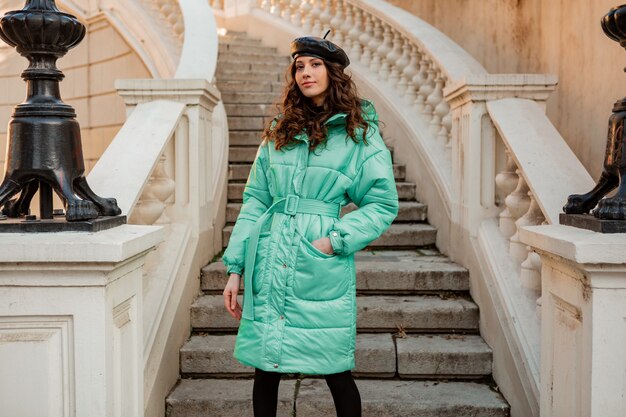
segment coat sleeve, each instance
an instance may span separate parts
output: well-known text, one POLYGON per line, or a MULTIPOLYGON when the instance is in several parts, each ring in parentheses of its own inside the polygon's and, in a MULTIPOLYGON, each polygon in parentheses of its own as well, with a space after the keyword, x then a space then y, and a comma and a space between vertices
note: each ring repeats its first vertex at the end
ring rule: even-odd
POLYGON ((245 262, 245 241, 249 236, 250 231, 256 220, 272 205, 272 197, 268 186, 268 182, 266 174, 267 170, 267 157, 265 152, 267 149, 267 144, 265 143, 260 145, 254 162, 251 168, 243 193, 243 203, 239 214, 229 240, 228 246, 223 254, 222 259, 226 267, 228 276, 232 273, 242 274, 245 262))
POLYGON ((371 242, 380 236, 391 224, 397 215, 398 211, 398 198, 390 152, 384 148, 371 155, 363 162, 347 192, 349 197, 359 208, 347 214, 335 223, 331 229, 329 235, 334 252, 340 255, 349 255, 364 248, 371 242))

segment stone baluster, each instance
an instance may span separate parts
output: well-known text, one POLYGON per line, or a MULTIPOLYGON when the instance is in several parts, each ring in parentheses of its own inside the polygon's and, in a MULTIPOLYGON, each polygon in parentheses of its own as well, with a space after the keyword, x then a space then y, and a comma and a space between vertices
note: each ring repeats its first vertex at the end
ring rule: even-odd
POLYGON ((302 6, 308 2, 305 0, 304 1, 298 0, 291 0, 290 7, 291 5, 291 23, 297 26, 302 26, 302 16, 300 11, 302 6))
POLYGON ((320 19, 322 11, 322 5, 321 0, 312 0, 312 5, 313 7, 311 11, 311 20, 312 24, 311 33, 317 36, 322 33, 322 23, 320 19))
POLYGON ((363 14, 360 8, 353 6, 354 20, 353 18, 354 23, 348 33, 349 38, 350 36, 351 42, 350 56, 356 62, 360 61, 362 53, 360 38, 361 34, 364 33, 363 24, 363 14))
POLYGON ((421 113, 424 107, 425 97, 421 91, 422 86, 427 82, 428 78, 427 70, 428 68, 428 61, 426 56, 427 55, 418 50, 418 55, 419 65, 417 74, 413 78, 413 83, 415 90, 415 99, 414 104, 417 111, 421 113))
MULTIPOLYGON (((428 60, 428 65, 426 68, 426 72, 427 78, 424 84, 420 88, 419 93, 422 98, 423 102, 423 106, 421 110, 421 113, 427 116, 431 116, 434 109, 432 105, 429 101, 430 96, 435 92, 436 84, 436 74, 435 65, 432 61, 428 60)), ((430 101, 432 102, 432 98, 430 101)))
POLYGON ((378 78, 383 81, 387 81, 390 73, 390 66, 386 56, 392 51, 393 42, 392 44, 393 35, 391 26, 384 23, 382 23, 383 29, 383 41, 377 49, 375 54, 379 57, 380 65, 375 72, 378 72, 378 78))
POLYGON ((312 25, 312 14, 311 14, 313 7, 311 0, 303 0, 300 9, 300 13, 302 17, 302 26, 304 33, 311 33, 312 25))
POLYGON ((398 92, 406 96, 409 81, 416 71, 415 65, 416 63, 414 57, 412 57, 413 52, 413 46, 408 38, 407 38, 399 34, 399 50, 401 54, 392 71, 391 79, 397 77, 397 81, 395 83, 398 92), (407 77, 405 71, 409 71, 411 73, 410 77, 407 77), (398 72, 396 77, 393 72, 398 72))
POLYGON ((271 0, 259 0, 259 2, 258 4, 260 9, 268 13, 271 13, 271 0))
POLYGON ((529 192, 530 206, 527 212, 515 223, 518 229, 518 233, 511 238, 511 250, 513 250, 513 244, 514 240, 519 257, 515 259, 521 258, 524 253, 526 254, 521 264, 520 279, 523 286, 531 290, 541 292, 541 263, 539 255, 529 250, 529 247, 519 241, 519 229, 525 226, 538 225, 545 221, 545 217, 542 212, 536 200, 531 192, 529 192))
MULTIPOLYGON (((436 125, 434 126, 437 130, 437 139, 446 146, 449 146, 449 135, 451 127, 451 123, 452 117, 449 104, 445 99, 442 93, 442 98, 435 108, 432 124, 438 119, 436 125)), ((441 92, 445 85, 445 77, 441 72, 438 79, 438 84, 441 83, 441 92)))
POLYGON ((517 169, 518 182, 515 190, 505 198, 505 204, 511 214, 511 217, 514 221, 514 233, 510 239, 509 252, 512 258, 516 260, 520 264, 527 257, 526 246, 519 241, 518 226, 517 221, 527 212, 530 207, 530 198, 528 194, 529 190, 528 186, 520 170, 517 169))
POLYGON ((173 196, 175 189, 175 183, 167 174, 165 168, 166 156, 162 155, 145 187, 139 200, 131 214, 129 221, 134 224, 140 224, 149 225, 170 223, 165 211, 169 199, 173 196))
MULTIPOLYGON (((408 47, 403 48, 404 40, 400 32, 393 30, 394 34, 392 43, 393 45, 391 52, 387 56, 387 61, 390 67, 389 82, 393 87, 397 86, 400 79, 400 74, 409 63, 408 55, 409 51, 408 47)), ((403 92, 405 90, 399 90, 403 92)))
MULTIPOLYGON (((495 176, 496 189, 499 195, 504 196, 505 200, 515 189, 518 183, 518 176, 516 172, 517 167, 509 151, 506 151, 507 161, 504 170, 495 176)), ((504 208, 499 215, 499 228, 502 234, 507 238, 513 236, 516 231, 515 220, 511 212, 505 202, 504 208)))
POLYGON ((439 132, 438 137, 441 141, 445 141, 447 150, 451 148, 451 140, 452 120, 453 118, 450 109, 449 103, 444 99, 440 105, 443 108, 447 108, 447 113, 443 116, 441 129, 439 132))
POLYGON ((362 47, 361 63, 368 68, 371 63, 372 59, 372 55, 370 47, 370 44, 374 35, 374 23, 372 15, 364 12, 364 28, 363 32, 359 35, 359 41, 362 47))
POLYGON ((444 82, 440 72, 438 70, 435 74, 435 87, 432 93, 427 97, 426 102, 426 107, 430 110, 431 120, 429 124, 429 130, 435 135, 439 132, 441 125, 441 117, 435 110, 444 99, 443 94, 443 88, 444 82))
POLYGON ((280 16, 281 9, 280 8, 280 1, 282 0, 271 0, 271 4, 270 11, 271 14, 276 16, 280 16))
POLYGON ((335 0, 335 11, 330 22, 330 28, 332 29, 330 37, 333 42, 341 47, 343 47, 344 36, 341 30, 341 27, 344 19, 343 4, 343 0, 335 0))
POLYGON ((372 16, 373 23, 374 27, 373 35, 370 39, 368 47, 369 51, 370 49, 371 57, 370 70, 376 74, 377 74, 380 68, 381 64, 380 58, 378 54, 378 49, 383 43, 383 30, 382 25, 380 20, 372 16))
POLYGON ((325 0, 324 5, 322 11, 320 15, 320 23, 321 25, 320 37, 324 35, 329 28, 330 30, 330 22, 332 18, 331 13, 331 0, 325 0))
POLYGON ((279 3, 279 13, 280 17, 287 21, 290 21, 291 17, 291 0, 280 0, 279 3))
POLYGON ((355 22, 353 16, 353 6, 348 3, 349 2, 344 2, 344 9, 345 17, 342 24, 340 26, 340 31, 342 34, 342 48, 346 51, 350 52, 352 49, 352 45, 353 41, 349 31, 355 26, 355 22))

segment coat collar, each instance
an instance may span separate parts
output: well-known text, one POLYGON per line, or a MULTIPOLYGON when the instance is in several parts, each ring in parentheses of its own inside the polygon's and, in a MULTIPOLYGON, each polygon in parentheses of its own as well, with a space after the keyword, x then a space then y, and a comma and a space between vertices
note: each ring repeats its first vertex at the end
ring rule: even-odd
MULTIPOLYGON (((338 125, 342 124, 347 116, 347 113, 336 113, 330 117, 325 121, 323 125, 329 126, 338 125)), ((293 139, 299 140, 304 142, 308 142, 308 135, 303 129, 303 131, 295 135, 293 139)))

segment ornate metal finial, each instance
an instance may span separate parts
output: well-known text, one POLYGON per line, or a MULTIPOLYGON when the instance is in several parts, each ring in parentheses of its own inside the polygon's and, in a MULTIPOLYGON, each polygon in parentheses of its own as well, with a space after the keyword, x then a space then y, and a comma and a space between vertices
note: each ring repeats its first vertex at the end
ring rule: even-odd
MULTIPOLYGON (((626 214, 626 157, 626 141, 624 137, 624 122, 626 118, 626 97, 614 103, 613 112, 609 119, 609 125, 607 143, 604 161, 604 169, 595 187, 587 193, 570 195, 566 204, 563 208, 566 214, 562 214, 560 218, 561 223, 603 232, 626 232, 626 214), (602 198, 617 187, 617 193, 613 197, 602 198), (593 216, 575 216, 589 213, 593 209, 593 216)), ((626 4, 612 8, 604 17, 601 22, 602 29, 609 38, 619 43, 622 47, 626 48, 626 4)))
POLYGON ((28 0, 22 10, 10 11, 0 18, 0 38, 29 60, 29 67, 21 74, 27 85, 27 99, 15 107, 9 124, 6 169, 4 180, 0 185, 0 205, 4 205, 2 213, 14 218, 27 214, 32 198, 38 189, 40 190, 40 213, 42 219, 52 219, 52 188, 65 203, 66 212, 65 217, 68 221, 88 220, 103 216, 115 216, 121 213, 115 199, 98 197, 90 188, 84 176, 84 164, 79 127, 73 107, 62 102, 58 84, 65 76, 56 66, 56 61, 81 42, 85 35, 85 26, 74 16, 59 11, 53 0, 28 0), (19 193, 19 199, 8 200, 19 193))

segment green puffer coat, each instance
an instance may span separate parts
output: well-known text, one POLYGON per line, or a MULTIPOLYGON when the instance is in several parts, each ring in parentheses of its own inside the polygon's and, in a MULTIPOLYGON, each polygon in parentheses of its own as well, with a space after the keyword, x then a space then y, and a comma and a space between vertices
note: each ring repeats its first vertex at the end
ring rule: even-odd
POLYGON ((373 104, 364 100, 363 113, 368 124, 367 145, 362 142, 356 143, 346 134, 344 113, 332 115, 326 123, 328 135, 326 143, 309 152, 307 134, 297 134, 298 145, 277 151, 271 142, 261 143, 244 191, 242 207, 223 258, 228 273, 244 274, 244 304, 233 356, 242 363, 268 371, 323 375, 353 369, 356 331, 356 275, 353 255, 378 237, 390 226, 398 211, 398 199, 390 154, 379 133, 377 116, 373 104), (330 237, 334 251, 333 255, 324 254, 312 245, 311 241, 325 236, 330 237), (339 218, 338 211, 352 200, 358 209, 339 218))

